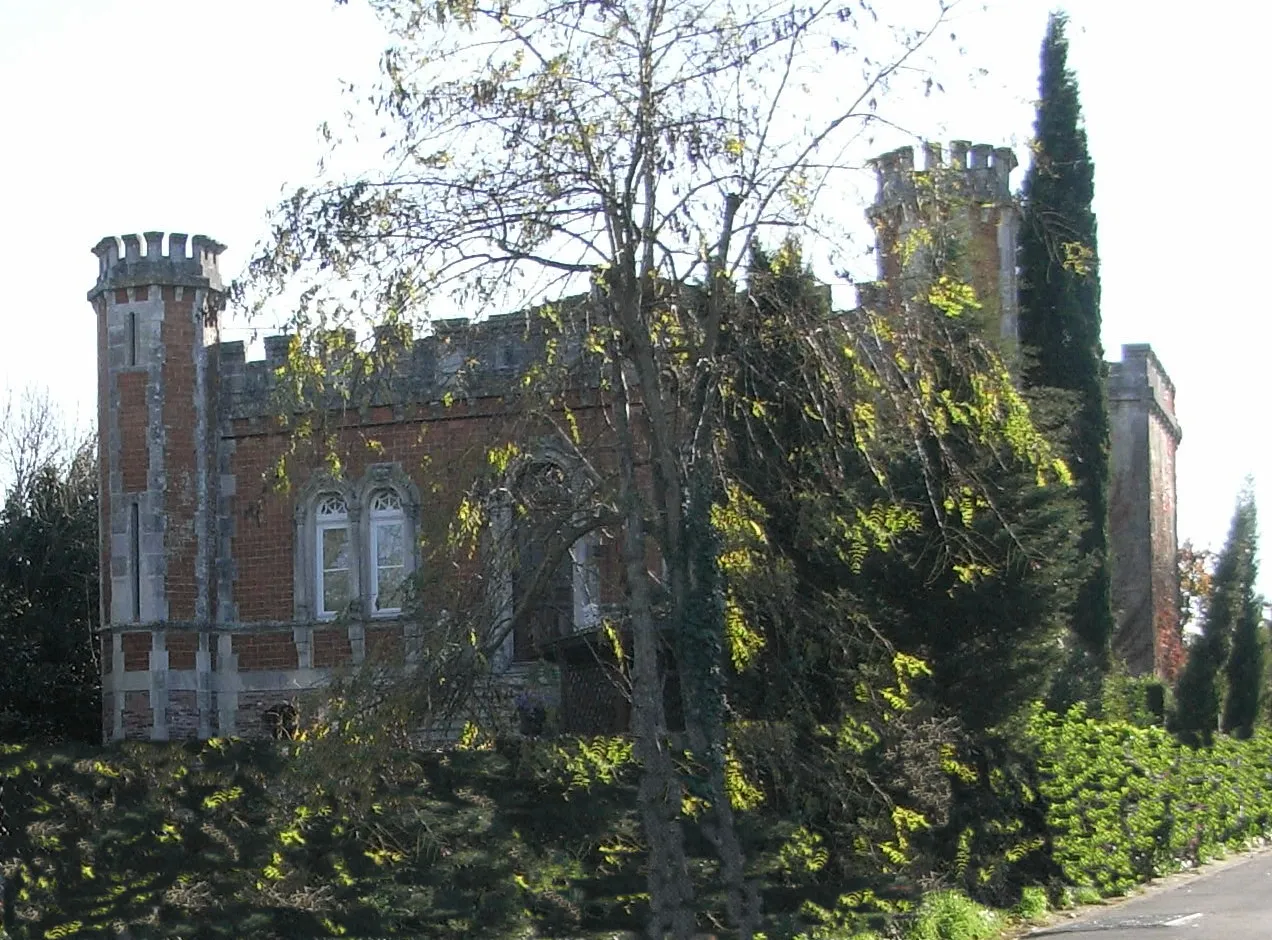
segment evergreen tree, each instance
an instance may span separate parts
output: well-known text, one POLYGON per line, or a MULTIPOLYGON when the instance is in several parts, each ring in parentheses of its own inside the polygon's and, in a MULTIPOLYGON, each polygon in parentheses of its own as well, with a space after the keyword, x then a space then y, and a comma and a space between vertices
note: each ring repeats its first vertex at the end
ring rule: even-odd
POLYGON ((1176 729, 1189 742, 1208 744, 1220 725, 1221 704, 1224 729, 1245 732, 1253 723, 1258 701, 1258 685, 1261 674, 1261 656, 1258 650, 1258 603, 1253 594, 1255 572, 1256 518, 1253 500, 1247 493, 1239 499, 1226 544, 1218 558, 1212 584, 1212 593, 1202 624, 1202 634, 1194 641, 1176 689, 1177 708, 1176 729), (1225 697, 1225 685, 1235 679, 1239 686, 1229 688, 1225 697))
POLYGON ((1247 491, 1239 500, 1233 523, 1234 533, 1238 533, 1240 541, 1231 549, 1235 552, 1238 580, 1222 601, 1230 606, 1233 623, 1232 647, 1225 668, 1227 692, 1221 726, 1225 732, 1244 738, 1251 735, 1259 713, 1259 703, 1263 676, 1264 654, 1261 634, 1263 601, 1255 592, 1257 573, 1257 530, 1256 507, 1251 493, 1247 491))
MULTIPOLYGON (((972 731, 997 727, 1048 691, 1063 664, 1076 588, 1090 569, 1076 548, 1082 510, 1073 488, 1061 485, 1039 486, 1037 472, 1008 451, 951 433, 943 445, 957 454, 957 471, 976 481, 980 503, 952 513, 933 505, 922 462, 911 443, 894 449, 880 479, 848 440, 836 440, 817 419, 818 403, 797 394, 803 386, 790 380, 802 370, 798 339, 780 328, 794 316, 802 321, 831 316, 825 296, 788 245, 779 264, 758 251, 750 273, 749 302, 730 328, 752 353, 747 375, 738 381, 739 402, 765 402, 760 421, 741 405, 733 435, 746 444, 735 453, 732 471, 767 514, 769 542, 790 561, 803 585, 799 592, 805 599, 822 590, 835 595, 841 613, 811 620, 844 626, 886 640, 891 647, 924 660, 933 673, 924 697, 972 731), (869 550, 846 553, 821 531, 828 519, 868 514, 885 505, 903 507, 869 550), (826 466, 834 466, 842 477, 827 479, 826 466)), ((1047 396, 1029 402, 1038 428, 1049 440, 1065 443, 1064 413, 1073 396, 1049 389, 1047 396)), ((969 317, 951 320, 952 345, 970 344, 981 328, 969 317)), ((965 365, 952 356, 941 369, 942 380, 954 389, 966 385, 965 365)), ((843 683, 835 676, 812 700, 833 701, 843 683)), ((847 640, 821 637, 815 647, 851 648, 847 640)), ((785 624, 772 641, 773 647, 788 640, 792 628, 785 624)))
POLYGON ((100 738, 101 707, 95 633, 98 616, 98 555, 97 466, 92 446, 84 446, 65 467, 50 463, 34 468, 12 488, 0 513, 0 645, 6 652, 0 659, 0 742, 74 740, 96 743, 100 738))
POLYGON ((1103 371, 1096 222, 1093 212, 1094 170, 1088 149, 1075 77, 1067 65, 1066 17, 1058 12, 1051 16, 1042 49, 1040 91, 1036 120, 1034 159, 1024 184, 1024 216, 1020 246, 1021 288, 1021 340, 1030 357, 1025 376, 1028 385, 1073 390, 1080 400, 1074 418, 1072 471, 1088 519, 1080 548, 1093 565, 1080 589, 1074 617, 1074 628, 1092 652, 1102 659, 1113 633, 1108 537, 1109 433, 1103 371))

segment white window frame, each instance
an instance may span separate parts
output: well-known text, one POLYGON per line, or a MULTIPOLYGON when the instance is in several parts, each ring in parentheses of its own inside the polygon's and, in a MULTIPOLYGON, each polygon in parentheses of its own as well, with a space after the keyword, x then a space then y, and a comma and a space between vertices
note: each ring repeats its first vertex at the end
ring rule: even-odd
POLYGON ((381 567, 379 561, 379 536, 381 527, 395 525, 399 528, 402 555, 398 566, 401 570, 401 585, 412 570, 411 559, 412 554, 406 515, 401 494, 391 487, 383 487, 372 493, 367 505, 369 587, 368 594, 368 609, 372 617, 388 617, 400 615, 402 611, 400 597, 395 607, 379 607, 379 584, 381 567), (380 504, 387 496, 394 505, 386 507, 380 504))
POLYGON ((600 576, 599 565, 600 549, 599 534, 592 532, 577 539, 570 549, 574 611, 572 627, 574 632, 596 628, 600 623, 600 576))
POLYGON ((401 521, 403 537, 403 579, 408 581, 418 568, 416 535, 421 502, 418 488, 398 463, 372 463, 359 479, 350 481, 325 473, 315 473, 301 488, 293 505, 294 526, 293 559, 293 617, 296 622, 318 623, 346 616, 352 620, 350 631, 358 629, 356 621, 399 618, 405 613, 400 607, 379 611, 375 610, 377 579, 375 522, 389 521, 378 513, 372 520, 372 506, 377 495, 391 493, 399 508, 392 510, 394 522, 401 521), (344 611, 325 610, 322 543, 325 531, 347 525, 351 566, 349 603, 344 611), (344 502, 344 518, 323 514, 323 502, 330 498, 344 502))
POLYGON ((325 492, 319 495, 315 503, 314 540, 313 547, 315 564, 314 577, 314 607, 316 618, 320 620, 332 620, 347 612, 348 604, 345 610, 328 610, 325 606, 325 589, 324 542, 326 532, 339 529, 344 530, 348 545, 348 590, 350 602, 358 596, 357 560, 355 548, 356 535, 349 510, 348 501, 344 495, 336 492, 325 492), (343 507, 343 512, 322 512, 329 500, 338 500, 343 507))

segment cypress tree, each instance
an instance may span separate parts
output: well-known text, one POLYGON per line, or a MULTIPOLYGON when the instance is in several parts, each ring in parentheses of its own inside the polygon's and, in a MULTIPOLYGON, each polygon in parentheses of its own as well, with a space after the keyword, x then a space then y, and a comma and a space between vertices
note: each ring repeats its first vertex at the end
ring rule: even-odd
POLYGON ((1220 725, 1221 704, 1224 729, 1243 733, 1254 723, 1261 669, 1258 647, 1258 603, 1254 596, 1256 521, 1253 499, 1246 493, 1238 501, 1225 547, 1219 555, 1213 579, 1213 590, 1202 624, 1201 635, 1193 642, 1176 690, 1177 709, 1176 728, 1183 738, 1195 744, 1209 744, 1220 725))
POLYGON ((1251 494, 1248 490, 1239 500, 1233 523, 1233 533, 1239 540, 1234 547, 1237 581, 1223 603, 1230 605, 1233 622, 1232 646, 1225 668, 1227 692, 1221 726, 1225 732, 1244 738, 1251 735, 1259 713, 1259 704, 1263 675, 1263 649, 1261 636, 1262 598, 1256 594, 1257 562, 1256 552, 1257 532, 1256 508, 1251 494))
POLYGON ((1023 187, 1024 207, 1019 259, 1021 270, 1021 341, 1029 357, 1024 376, 1028 386, 1071 390, 1078 398, 1072 433, 1072 465, 1077 493, 1085 508, 1087 522, 1080 546, 1092 569, 1079 588, 1073 619, 1075 630, 1090 650, 1102 661, 1114 629, 1108 543, 1109 432, 1102 351, 1096 221, 1093 211, 1094 169, 1087 145, 1076 79, 1067 65, 1066 16, 1058 12, 1051 15, 1041 57, 1040 96, 1037 108, 1034 157, 1023 187))

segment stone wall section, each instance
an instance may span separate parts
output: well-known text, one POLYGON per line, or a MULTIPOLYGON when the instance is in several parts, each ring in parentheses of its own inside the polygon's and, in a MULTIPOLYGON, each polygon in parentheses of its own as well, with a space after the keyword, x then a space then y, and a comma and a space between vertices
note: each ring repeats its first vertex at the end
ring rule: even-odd
POLYGON ((1123 345, 1121 362, 1109 364, 1108 392, 1110 415, 1110 542, 1112 550, 1113 601, 1117 624, 1113 647, 1133 674, 1155 674, 1170 680, 1179 665, 1172 638, 1178 634, 1178 591, 1175 457, 1183 434, 1174 412, 1175 387, 1149 345, 1123 345))

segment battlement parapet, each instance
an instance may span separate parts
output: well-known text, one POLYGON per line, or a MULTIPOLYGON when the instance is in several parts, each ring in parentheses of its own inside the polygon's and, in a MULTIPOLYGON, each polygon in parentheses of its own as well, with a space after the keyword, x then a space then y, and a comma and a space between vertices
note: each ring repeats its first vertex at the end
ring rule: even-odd
POLYGON ((218 266, 218 256, 225 250, 225 246, 203 235, 188 236, 182 233, 167 234, 167 252, 164 251, 165 233, 151 231, 142 235, 106 236, 93 248, 99 262, 98 280, 88 295, 90 302, 107 290, 154 285, 205 288, 220 292, 224 290, 218 266), (144 254, 142 250, 142 238, 145 242, 144 254), (191 251, 187 255, 187 241, 191 251))
MULTIPOLYGON (((373 368, 368 376, 357 370, 347 379, 334 372, 328 377, 342 389, 331 389, 321 403, 324 407, 416 405, 440 401, 447 397, 470 399, 518 394, 523 376, 531 364, 545 362, 549 341, 554 338, 561 365, 571 370, 571 381, 582 387, 594 387, 600 378, 578 371, 582 365, 582 333, 569 321, 561 335, 549 330, 546 322, 524 312, 491 317, 476 322, 461 318, 434 321, 431 334, 415 339, 405 323, 377 327, 370 353, 373 368)), ((224 342, 207 347, 220 379, 221 413, 228 420, 270 417, 279 413, 278 374, 287 361, 296 338, 288 333, 264 337, 265 359, 247 361, 243 341, 224 342)), ((355 346, 352 331, 338 330, 330 332, 331 357, 344 355, 355 346)))
POLYGON ((1019 165, 1012 149, 957 140, 950 142, 948 160, 940 143, 928 142, 923 145, 924 165, 921 171, 915 168, 914 147, 906 146, 881 155, 871 161, 877 175, 878 189, 871 215, 878 214, 890 208, 911 203, 917 199, 919 183, 924 180, 933 180, 939 176, 953 185, 956 191, 977 202, 1003 204, 1012 202, 1010 174, 1019 165))

